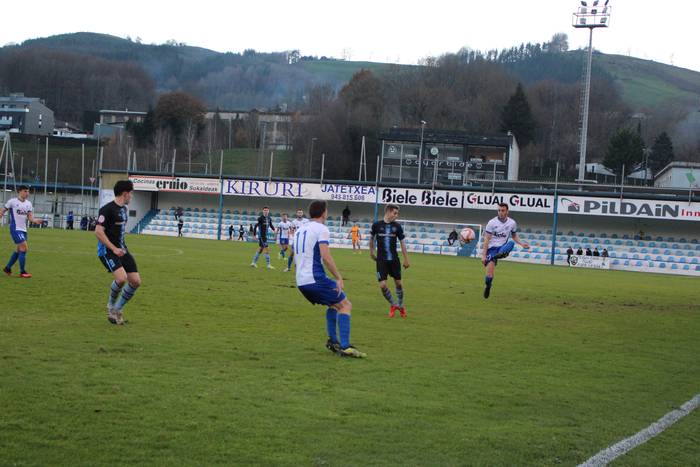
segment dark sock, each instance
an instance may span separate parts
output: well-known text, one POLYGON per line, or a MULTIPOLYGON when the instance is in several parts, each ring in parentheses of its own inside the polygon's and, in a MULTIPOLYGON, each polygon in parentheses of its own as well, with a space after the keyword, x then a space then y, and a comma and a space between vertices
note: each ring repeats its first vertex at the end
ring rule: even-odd
POLYGON ((293 260, 293 256, 291 254, 288 258, 287 263, 287 268, 290 269, 291 269, 292 264, 293 260))
POLYGON ((15 251, 16 252, 13 252, 6 266, 7 269, 11 269, 11 268, 15 263, 19 257, 19 252, 15 251))
POLYGON ((342 348, 346 348, 350 346, 350 327, 351 329, 350 320, 350 315, 343 313, 338 313, 338 324, 340 336, 340 343, 342 348))
POLYGON ((338 342, 338 338, 336 330, 337 324, 337 310, 332 308, 328 308, 326 314, 327 333, 330 340, 334 342, 338 342))
POLYGON ((493 279, 493 277, 486 276, 485 279, 485 283, 487 287, 491 287, 493 279))
POLYGON ((382 288, 381 290, 384 297, 392 306, 396 305, 392 296, 391 292, 388 287, 386 288, 382 288))
POLYGON ((19 260, 20 270, 21 274, 26 272, 25 268, 26 262, 26 252, 22 251, 24 252, 19 252, 18 258, 19 260))

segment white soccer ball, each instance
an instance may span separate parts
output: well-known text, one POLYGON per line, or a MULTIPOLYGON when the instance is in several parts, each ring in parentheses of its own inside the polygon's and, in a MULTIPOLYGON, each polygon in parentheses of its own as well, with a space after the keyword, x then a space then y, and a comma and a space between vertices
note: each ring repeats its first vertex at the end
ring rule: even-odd
POLYGON ((460 235, 460 239, 461 243, 468 243, 474 240, 475 238, 475 232, 470 228, 466 227, 461 230, 460 235))

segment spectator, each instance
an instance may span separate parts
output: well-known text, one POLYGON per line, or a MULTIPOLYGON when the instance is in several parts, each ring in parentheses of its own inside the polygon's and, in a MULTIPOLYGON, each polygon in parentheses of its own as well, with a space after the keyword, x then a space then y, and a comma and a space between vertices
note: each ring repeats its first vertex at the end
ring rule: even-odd
POLYGON ((80 229, 84 231, 86 231, 88 228, 88 217, 84 215, 81 218, 80 225, 80 229))
POLYGON ((567 264, 570 264, 570 259, 574 252, 573 248, 570 245, 566 251, 567 255, 567 264))
POLYGON ((231 224, 228 229, 229 239, 230 240, 232 240, 233 230, 234 232, 234 226, 231 224))
POLYGON ((609 257, 609 254, 607 249, 605 247, 602 252, 602 255, 601 256, 605 258, 609 257))
POLYGON ((238 232, 239 233, 238 240, 239 241, 245 241, 244 237, 245 231, 243 225, 240 225, 238 232))
POLYGON ((579 246, 576 252, 577 257, 578 256, 582 256, 583 255, 583 251, 581 247, 579 246))
POLYGON ((175 213, 175 219, 178 220, 182 218, 183 214, 184 214, 183 210, 184 209, 180 206, 176 208, 175 213))
POLYGON ((595 247, 593 252, 593 256, 599 257, 600 255, 600 253, 597 247, 595 247))
POLYGON ((587 247, 585 253, 586 256, 592 256, 592 252, 590 248, 591 247, 587 247))
POLYGON ((346 226, 348 223, 351 212, 348 205, 346 205, 346 206, 342 212, 342 222, 341 226, 346 226))
POLYGON ((254 238, 255 236, 255 224, 251 224, 249 230, 249 238, 254 238))
POLYGON ((455 243, 454 242, 458 239, 458 235, 455 229, 453 227, 453 229, 448 236, 447 241, 448 245, 451 246, 455 243))
POLYGON ((178 223, 178 237, 182 237, 182 231, 184 224, 182 217, 180 217, 178 223))
POLYGON ((74 215, 72 210, 68 213, 66 222, 66 229, 69 230, 74 230, 74 215))

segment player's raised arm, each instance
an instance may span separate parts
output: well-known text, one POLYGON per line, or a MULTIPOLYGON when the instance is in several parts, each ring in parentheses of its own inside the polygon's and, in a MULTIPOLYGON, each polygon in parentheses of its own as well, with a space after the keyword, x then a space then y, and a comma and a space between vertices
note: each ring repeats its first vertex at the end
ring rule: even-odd
POLYGON ((529 244, 526 243, 522 241, 521 240, 517 232, 513 232, 512 235, 512 239, 523 248, 525 249, 529 249, 530 248, 529 244))
MULTIPOLYGON (((41 225, 43 221, 41 220, 36 220, 35 221, 32 210, 27 213, 27 219, 32 223, 36 225, 41 225)), ((1 208, 0 210, 0 216, 1 218, 4 213, 1 208)))
POLYGON ((325 265, 328 269, 331 274, 335 277, 339 291, 343 291, 344 285, 343 280, 341 275, 337 268, 330 252, 330 248, 328 244, 324 243, 319 243, 319 251, 322 259, 325 265))

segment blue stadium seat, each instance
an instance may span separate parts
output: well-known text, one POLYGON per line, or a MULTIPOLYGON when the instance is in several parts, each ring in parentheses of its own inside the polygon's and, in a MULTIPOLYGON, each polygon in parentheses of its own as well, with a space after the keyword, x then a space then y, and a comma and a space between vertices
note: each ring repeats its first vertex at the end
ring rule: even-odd
POLYGON ((674 270, 678 269, 678 268, 677 264, 673 263, 671 266, 671 269, 674 270))
MULTIPOLYGON (((666 268, 666 263, 662 262, 658 264, 658 267, 662 269, 666 268)), ((653 263, 650 262, 649 265, 653 267, 653 263)), ((674 265, 675 267, 675 264, 674 265)))
POLYGON ((690 270, 690 266, 687 264, 683 266, 683 270, 685 271, 689 271, 690 270))

